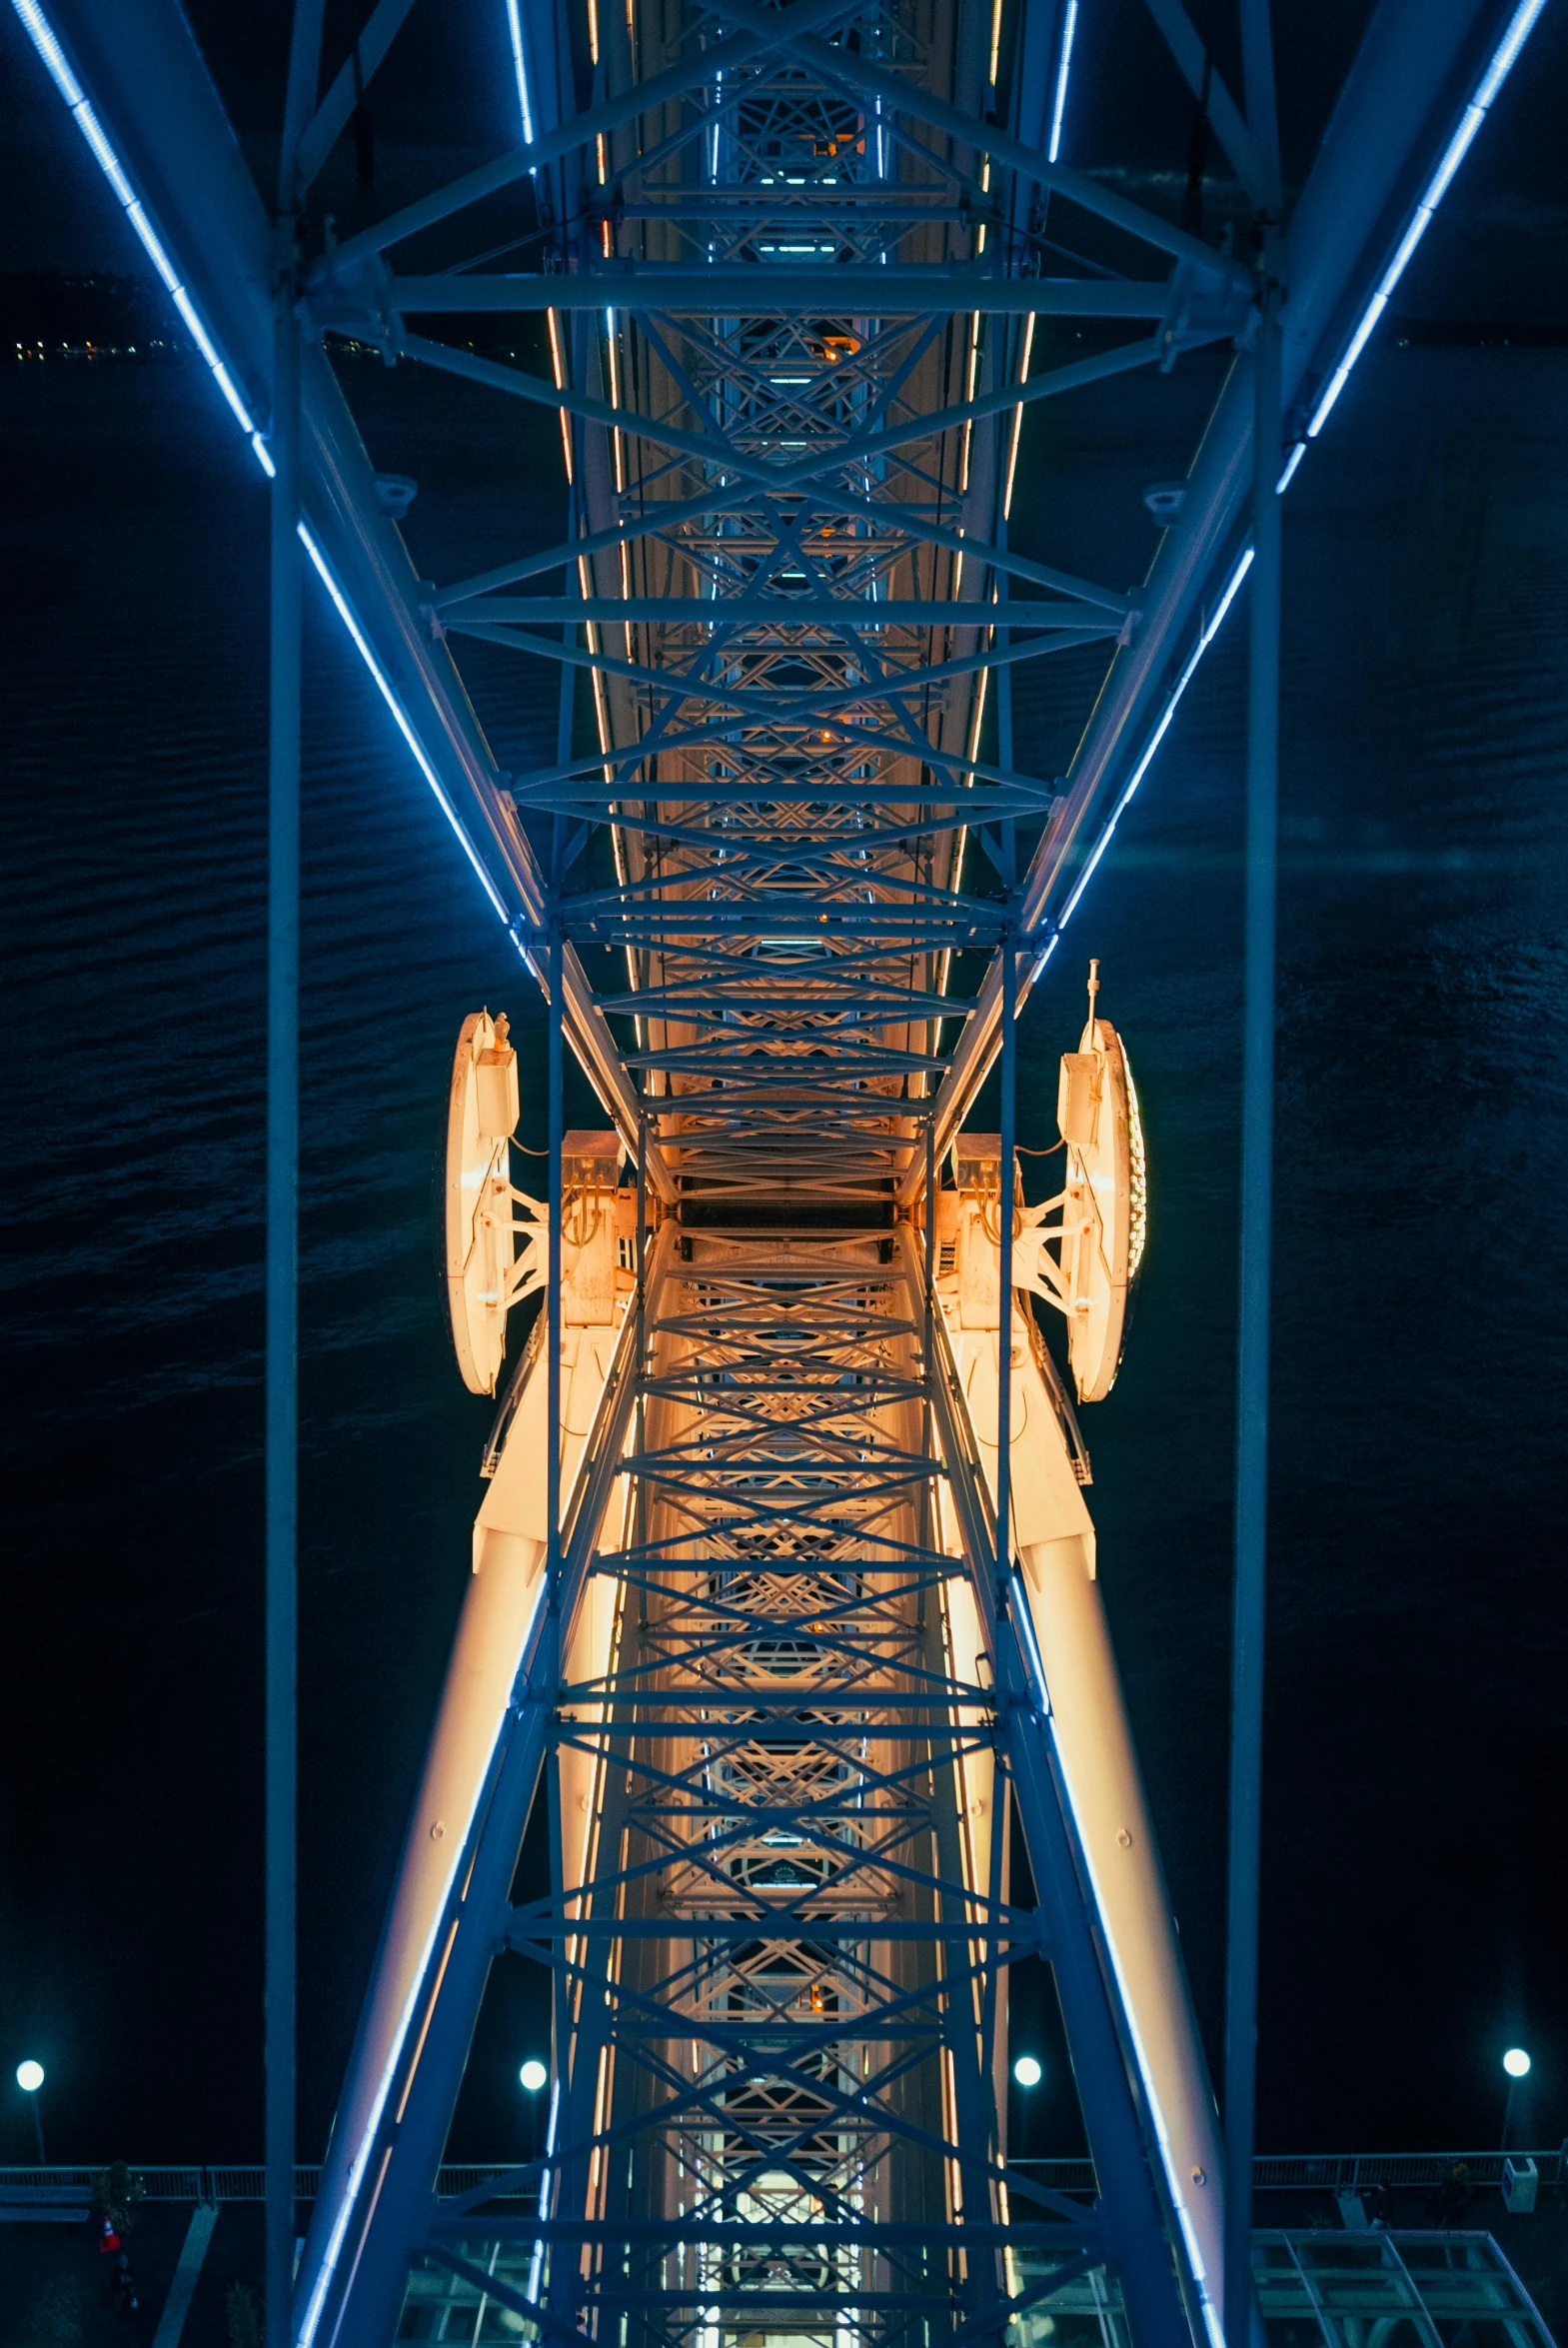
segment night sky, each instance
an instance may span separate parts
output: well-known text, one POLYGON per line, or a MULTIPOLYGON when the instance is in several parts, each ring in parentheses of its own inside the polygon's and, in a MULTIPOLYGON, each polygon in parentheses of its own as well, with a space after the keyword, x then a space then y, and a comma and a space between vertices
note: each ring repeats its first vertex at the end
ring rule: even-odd
MULTIPOLYGON (((259 1046, 265 507, 194 367, 7 387, 7 1152, 3 1223, 11 1404, 0 1434, 19 1546, 12 1636, 1 1668, 0 2158, 31 2157, 12 2072, 36 2052, 49 2067, 50 2151, 63 2158, 256 2158, 260 2151, 259 1046)), ((1380 943, 1378 906, 1312 908, 1310 954, 1336 967, 1327 994, 1286 932, 1283 1130, 1349 1150, 1387 1114, 1380 1200, 1415 1195, 1424 1218, 1400 1315, 1356 1326, 1329 1243, 1281 1247, 1281 1315, 1306 1367, 1285 1380, 1277 1504, 1287 1558, 1270 1733, 1279 1740, 1266 1913, 1261 2144, 1490 2141, 1499 2117, 1494 2039, 1527 2032, 1542 2051, 1530 2120, 1536 2142, 1568 2130, 1562 1989, 1562 896, 1516 932, 1454 897, 1440 945, 1380 943), (1506 1164, 1490 1168, 1486 1022, 1512 1072, 1506 1164), (1480 1581, 1473 1612, 1423 1600, 1421 1573, 1456 1589, 1465 1550, 1480 1581), (1312 1557, 1352 1552, 1314 1610, 1300 1596, 1312 1557), (1375 1067, 1341 1041, 1381 996, 1375 1067), (1348 1421, 1357 1392, 1387 1439, 1374 1464, 1348 1421), (1486 994, 1496 964, 1526 970, 1519 998, 1486 994)), ((429 1263, 430 1150, 458 1020, 503 994, 526 1042, 539 1026, 438 820, 410 795, 390 822, 371 785, 405 778, 348 655, 317 621, 308 640, 302 2158, 320 2151, 457 1605, 488 1410, 457 1387, 429 1263)), ((1146 1037, 1168 1267, 1139 1308, 1145 1362, 1090 1433, 1113 1613, 1211 2054, 1216 2050, 1215 1804, 1221 1789, 1233 1074, 1186 1047, 1212 1015, 1194 972, 1234 987, 1230 882, 1191 972, 1168 889, 1186 834, 1128 825, 1106 924, 1146 1037), (1143 1483, 1200 1449, 1202 1506, 1175 1511, 1161 1565, 1192 1576, 1194 1630, 1155 1581, 1143 1483), (1198 1659, 1164 1673, 1149 1621, 1198 1659)), ((1291 495, 1299 612, 1310 597, 1323 632, 1287 650, 1286 839, 1313 845, 1332 702, 1393 734, 1425 688, 1416 613, 1494 690, 1501 723, 1458 752, 1450 810, 1468 843, 1510 833, 1511 745, 1561 678, 1568 531, 1527 539, 1537 605, 1490 620, 1507 561, 1468 501, 1513 441, 1540 451, 1542 505, 1568 512, 1568 360, 1447 351, 1427 374, 1369 354, 1360 409, 1348 397, 1318 479, 1291 495), (1401 402, 1447 403, 1401 475, 1401 402), (1364 567, 1352 592, 1334 577, 1336 547, 1364 567)), ((1399 293, 1406 320, 1568 330, 1568 4, 1551 6, 1399 293)), ((0 269, 144 273, 146 264, 10 9, 0 10, 0 269)), ((391 208, 514 137, 504 9, 418 10, 375 94, 378 208, 391 208)), ((1165 201, 1185 162, 1171 88, 1115 81, 1135 0, 1084 0, 1067 154, 1165 201)), ((553 421, 502 446, 460 440, 466 392, 421 407, 387 460, 441 485, 460 521, 495 498, 539 499, 539 543, 559 530, 553 421)), ((199 0, 192 21, 262 184, 271 185, 288 12, 199 0)), ((1300 180, 1368 10, 1350 0, 1276 9, 1287 174, 1300 180)), ((1200 806, 1217 761, 1235 760, 1239 645, 1217 651, 1145 799, 1200 806)), ((506 1991, 482 2024, 482 2062, 497 2079, 537 2049, 537 1984, 506 1991)), ((465 2151, 519 2150, 511 2104, 482 2088, 459 2111, 465 2151)), ((1040 1006, 1040 1071, 1063 1045, 1078 976, 1040 1006)), ((1229 856, 1234 803, 1216 804, 1203 855, 1229 856)), ((353 219, 352 163, 340 152, 323 189, 353 219)), ((1322 1235, 1286 1169, 1291 1227, 1322 1235)), ((1221 5, 1192 9, 1225 62, 1221 5)), ((384 385, 350 387, 376 432, 384 385)), ((329 7, 329 67, 352 16, 329 7)))

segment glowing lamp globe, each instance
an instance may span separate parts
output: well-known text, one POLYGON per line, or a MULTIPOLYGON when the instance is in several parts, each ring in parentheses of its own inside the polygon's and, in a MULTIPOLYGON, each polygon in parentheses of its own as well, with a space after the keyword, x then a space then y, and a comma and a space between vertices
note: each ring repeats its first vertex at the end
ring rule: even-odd
POLYGON ((1531 2057, 1523 2048, 1514 2047, 1506 2051, 1502 2058, 1502 2066, 1509 2077, 1516 2080, 1522 2078, 1528 2074, 1531 2068, 1531 2057))
POLYGON ((531 2058, 522 2065, 519 2075, 522 2087, 531 2094, 536 2093, 545 2086, 548 2075, 546 2065, 537 2058, 531 2058))
POLYGON ((44 2083, 45 2074, 43 2066, 35 2060, 29 2059, 19 2063, 15 2074, 18 2086, 26 2093, 36 2093, 44 2083))
POLYGON ((1037 2058, 1030 2054, 1022 2054, 1014 2061, 1013 2074, 1018 2084, 1027 2089, 1038 2085, 1042 2077, 1042 2067, 1037 2058))

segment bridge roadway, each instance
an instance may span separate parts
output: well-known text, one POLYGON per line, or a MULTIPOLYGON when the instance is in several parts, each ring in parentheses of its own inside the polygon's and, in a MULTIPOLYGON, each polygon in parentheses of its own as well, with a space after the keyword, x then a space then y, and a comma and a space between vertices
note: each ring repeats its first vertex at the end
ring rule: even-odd
MULTIPOLYGON (((361 84, 407 58, 409 0, 382 0, 324 94, 320 0, 296 6, 277 202, 260 198, 174 0, 14 0, 274 487, 271 1564, 274 1632, 269 2160, 276 2176, 268 2339, 308 2348, 378 2348, 395 2337, 529 2336, 666 2348, 958 2348, 1115 2305, 1138 2348, 1240 2348, 1252 2311, 1226 2302, 1223 2154, 1099 1600, 1081 1440, 1013 1268, 1014 1027, 1245 568, 1277 591, 1277 498, 1537 11, 1483 0, 1379 0, 1309 173, 1283 221, 1267 6, 1238 0, 1238 97, 1174 0, 1149 0, 1095 129, 1117 163, 1164 107, 1170 153, 1185 151, 1198 92, 1241 236, 1173 221, 1062 158, 1074 45, 1101 32, 1073 0, 473 0, 509 36, 519 135, 495 160, 346 235, 326 199, 361 84), (299 588, 303 546, 550 1012, 547 1299, 503 1401, 463 1618, 286 2321, 292 2169, 291 1257, 299 588), (560 416, 560 532, 445 583, 419 579, 403 541, 408 486, 375 474, 331 354, 341 337, 560 416), (547 2146, 524 2171, 437 2199, 436 2182, 469 2043, 493 1967, 550 1969, 555 2053, 547 2146), (1006 2165, 1007 1974, 1024 1954, 1051 1963, 1099 2190, 1086 2202, 1006 2165), (1105 483, 1052 481, 1047 400, 1110 401, 1153 478, 1186 476, 1140 539, 1105 483), (560 671, 558 739, 523 775, 499 771, 481 718, 502 688, 458 666, 472 640, 560 671), (1020 665, 1046 660, 1079 710, 1073 756, 1042 776, 1012 717, 1020 665), (937 1177, 999 1055, 1001 1136, 937 1177), (568 1050, 601 1101, 610 1155, 563 1129, 568 1050), (547 1810, 554 1881, 539 1899, 515 1893, 519 1847, 536 1804, 547 1810), (477 319, 544 312, 534 359, 478 349, 477 319), (1207 422, 1182 450, 1194 381, 1207 422), (1021 434, 1032 499, 1014 518, 1021 434)), ((485 144, 496 91, 440 91, 485 144)), ((454 72, 455 49, 416 52, 415 72, 454 72)))

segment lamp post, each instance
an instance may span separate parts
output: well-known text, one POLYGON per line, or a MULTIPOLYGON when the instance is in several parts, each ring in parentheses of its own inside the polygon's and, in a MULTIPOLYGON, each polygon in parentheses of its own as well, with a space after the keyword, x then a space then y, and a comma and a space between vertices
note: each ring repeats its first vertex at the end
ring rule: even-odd
MULTIPOLYGON (((1029 2052, 1022 2052, 1015 2057, 1012 2064, 1012 2077, 1017 2086, 1025 2092, 1026 2097, 1040 2084, 1043 2074, 1042 2064, 1037 2056, 1029 2052)), ((1026 2108, 1020 2115, 1019 2139, 1021 2144, 1029 2142, 1031 2137, 1026 2108)))
POLYGON ((530 2058, 522 2064, 519 2074, 520 2084, 528 2095, 530 2112, 530 2159, 539 2158, 538 2125, 539 2096, 548 2079, 548 2068, 539 2058, 530 2058))
POLYGON ((34 2125, 39 2167, 47 2166, 39 2094, 46 2075, 43 2066, 34 2059, 25 2059, 18 2065, 15 2076, 18 2086, 29 2097, 34 2125))
POLYGON ((1501 2149, 1506 2152, 1510 2147, 1516 2097, 1520 2084, 1531 2070, 1531 2056, 1521 2047, 1511 2047, 1502 2056, 1502 2066, 1508 2079, 1501 2136, 1501 2149))
MULTIPOLYGON (((1044 2079, 1044 2067, 1037 2054, 1014 2054, 1014 2062, 1011 2066, 1011 2074, 1026 2095, 1044 2079)), ((1030 2128, 1028 2124, 1028 2110, 1018 2114, 1018 2141, 1026 2145, 1030 2139, 1030 2128)))

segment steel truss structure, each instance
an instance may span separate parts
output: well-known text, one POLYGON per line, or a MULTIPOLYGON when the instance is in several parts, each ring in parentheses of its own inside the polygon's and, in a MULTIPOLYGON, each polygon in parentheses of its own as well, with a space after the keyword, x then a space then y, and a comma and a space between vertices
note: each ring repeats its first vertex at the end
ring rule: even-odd
MULTIPOLYGON (((506 28, 519 137, 498 159, 345 237, 312 193, 412 6, 381 0, 323 95, 322 0, 297 0, 278 194, 259 196, 176 0, 13 0, 273 487, 273 870, 269 1314, 271 2340, 307 2348, 518 2336, 655 2348, 951 2348, 1085 2322, 1138 2348, 1240 2348, 1251 2321, 1243 2195, 1227 2246, 1219 2138, 1094 1581, 1082 1440, 1014 1269, 1014 1024, 1250 563, 1254 563, 1247 1212, 1240 1569, 1259 1592, 1279 502, 1533 24, 1543 0, 1379 0, 1305 183, 1284 206, 1266 0, 1241 0, 1212 56, 1178 0, 1148 0, 1128 89, 1174 64, 1237 186, 1243 236, 1217 243, 1061 159, 1074 47, 1096 37, 1091 0, 472 0, 506 28), (466 1612, 292 2298, 293 1097, 302 549, 550 1008, 548 1214, 501 1199, 505 1261, 527 1249, 548 1296, 497 1420, 466 1612), (418 579, 398 529, 408 487, 375 475, 330 351, 343 337, 560 415, 565 517, 553 544, 443 585, 418 579), (1025 412, 1126 376, 1158 471, 1183 368, 1212 353, 1213 407, 1139 586, 1008 536, 1025 412), (556 2053, 547 2149, 516 2176, 438 2200, 436 2180, 486 1979, 503 1957, 551 1969, 556 2053), (1007 1971, 1024 1954, 1052 1965, 1099 2190, 1090 2201, 1039 2188, 1005 2157, 1007 1971), (470 638, 561 670, 556 755, 523 776, 499 771, 457 665, 470 638), (1013 678, 1054 655, 1085 681, 1081 739, 1065 774, 1038 776, 1014 735, 1013 678), (542 313, 550 370, 483 354, 441 321, 542 313), (611 1136, 564 1131, 566 1050, 590 1076, 611 1136), (549 1807, 552 1889, 518 1891, 518 1853, 535 1804, 549 1807), (1001 1135, 953 1148, 999 1055, 1001 1135)), ((1232 1879, 1231 2142, 1251 2175, 1248 1824, 1241 1798, 1232 1879)), ((1257 1756, 1237 1729, 1242 1795, 1257 1756)))

